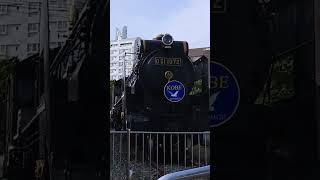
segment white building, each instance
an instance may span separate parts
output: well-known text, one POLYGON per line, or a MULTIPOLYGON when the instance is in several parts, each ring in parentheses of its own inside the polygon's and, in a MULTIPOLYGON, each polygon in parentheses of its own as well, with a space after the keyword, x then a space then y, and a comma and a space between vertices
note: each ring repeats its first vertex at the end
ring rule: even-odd
POLYGON ((126 65, 125 63, 126 71, 126 77, 130 75, 132 72, 133 66, 135 63, 136 59, 136 55, 139 44, 140 38, 127 38, 126 33, 126 27, 124 27, 124 30, 121 34, 118 30, 116 36, 116 40, 110 42, 110 80, 118 80, 122 78, 123 78, 123 64, 125 58, 126 65), (125 54, 125 53, 129 53, 130 54, 125 54))
MULTIPOLYGON (((11 57, 15 56, 21 59, 23 59, 35 53, 39 52, 40 44, 39 38, 40 32, 40 9, 42 0, 0 0, 0 56, 11 57)), ((70 32, 69 28, 71 17, 70 10, 73 5, 77 8, 84 5, 85 0, 48 0, 49 8, 49 17, 50 43, 49 47, 52 48, 62 46, 70 32)))

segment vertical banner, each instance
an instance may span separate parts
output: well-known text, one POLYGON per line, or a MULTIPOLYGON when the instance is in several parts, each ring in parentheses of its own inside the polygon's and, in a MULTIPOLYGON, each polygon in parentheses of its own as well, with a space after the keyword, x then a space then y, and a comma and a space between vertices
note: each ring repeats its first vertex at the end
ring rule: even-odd
POLYGON ((210 83, 209 112, 210 127, 215 127, 219 126, 229 120, 233 116, 237 109, 239 104, 240 98, 240 90, 238 82, 236 78, 232 72, 228 68, 221 64, 213 61, 211 61, 210 66, 210 83))

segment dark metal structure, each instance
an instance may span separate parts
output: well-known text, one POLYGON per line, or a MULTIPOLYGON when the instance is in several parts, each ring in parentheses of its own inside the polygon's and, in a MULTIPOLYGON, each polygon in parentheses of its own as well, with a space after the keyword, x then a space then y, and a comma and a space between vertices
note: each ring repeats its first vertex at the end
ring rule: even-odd
POLYGON ((71 34, 62 48, 50 50, 50 107, 50 115, 48 119, 44 99, 44 70, 42 54, 36 54, 15 64, 15 68, 10 79, 8 110, 6 124, 4 175, 10 179, 44 179, 48 180, 71 179, 106 179, 106 164, 107 148, 106 142, 107 130, 107 113, 106 108, 108 91, 106 85, 107 79, 106 66, 107 52, 107 26, 105 22, 108 12, 107 1, 98 0, 87 2, 72 30, 71 34))
POLYGON ((239 110, 229 122, 219 127, 212 129, 212 137, 214 150, 213 163, 215 170, 212 177, 219 179, 319 179, 318 165, 319 137, 319 123, 315 116, 317 111, 315 101, 317 97, 315 75, 315 55, 317 51, 315 44, 315 22, 314 18, 318 8, 316 1, 311 0, 303 1, 287 0, 283 1, 249 0, 245 1, 227 0, 223 7, 225 11, 212 14, 212 28, 213 60, 222 63, 231 69, 238 78, 242 95, 239 110), (263 103, 254 103, 261 93, 265 96, 263 103), (291 96, 284 96, 282 91, 276 90, 277 86, 291 96), (288 86, 292 82, 292 88, 288 86), (287 75, 283 76, 285 70, 287 75))

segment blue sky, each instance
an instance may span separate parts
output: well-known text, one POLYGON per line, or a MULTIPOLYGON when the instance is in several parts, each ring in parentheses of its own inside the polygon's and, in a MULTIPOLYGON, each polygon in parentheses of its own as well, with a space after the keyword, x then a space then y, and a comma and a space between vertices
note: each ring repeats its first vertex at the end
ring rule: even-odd
POLYGON ((168 33, 172 35, 175 40, 179 40, 188 41, 190 48, 206 47, 210 47, 210 0, 110 0, 110 40, 114 40, 115 36, 116 26, 120 29, 126 25, 128 28, 128 38, 136 37, 140 37, 144 39, 151 39, 161 33, 168 33))

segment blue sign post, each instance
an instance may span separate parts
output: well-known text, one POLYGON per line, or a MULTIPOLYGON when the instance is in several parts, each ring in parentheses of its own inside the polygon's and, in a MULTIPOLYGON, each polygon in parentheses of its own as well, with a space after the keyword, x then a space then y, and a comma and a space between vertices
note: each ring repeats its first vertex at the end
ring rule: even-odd
POLYGON ((171 102, 178 102, 182 100, 184 98, 185 94, 185 89, 184 85, 180 82, 176 80, 171 80, 173 81, 169 81, 164 87, 164 95, 168 101, 169 100, 171 102))
POLYGON ((209 110, 209 118, 211 127, 216 127, 226 122, 233 116, 237 109, 239 104, 240 98, 240 89, 237 80, 232 72, 228 68, 221 64, 216 62, 210 61, 210 87, 209 110))

